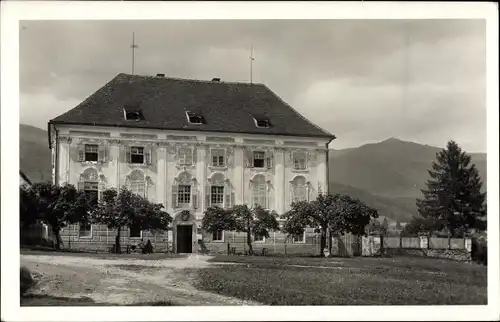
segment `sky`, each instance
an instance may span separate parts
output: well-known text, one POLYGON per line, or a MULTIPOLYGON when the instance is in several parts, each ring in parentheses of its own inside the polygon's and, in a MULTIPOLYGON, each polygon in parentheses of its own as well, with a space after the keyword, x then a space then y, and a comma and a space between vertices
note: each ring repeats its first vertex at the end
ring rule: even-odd
POLYGON ((452 138, 468 152, 486 152, 486 25, 484 20, 214 20, 70 21, 20 21, 20 122, 45 129, 49 120, 73 108, 119 73, 132 73, 132 32, 138 47, 135 52, 135 74, 147 75, 163 73, 167 76, 208 80, 219 76, 223 81, 250 82, 250 48, 253 47, 253 82, 265 84, 308 119, 338 137, 329 145, 336 150, 394 138, 442 147, 452 138))

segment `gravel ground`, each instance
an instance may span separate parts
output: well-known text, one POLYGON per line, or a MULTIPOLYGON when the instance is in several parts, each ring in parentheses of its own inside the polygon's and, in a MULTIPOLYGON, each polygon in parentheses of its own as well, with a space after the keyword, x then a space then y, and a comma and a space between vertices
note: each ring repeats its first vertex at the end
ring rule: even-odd
POLYGON ((98 303, 104 303, 114 305, 128 305, 136 303, 167 301, 171 302, 175 305, 259 305, 259 303, 246 301, 195 289, 192 285, 190 275, 185 273, 184 269, 194 270, 208 267, 214 264, 207 262, 211 256, 194 255, 184 258, 178 258, 154 260, 134 259, 104 259, 88 257, 47 255, 21 255, 21 266, 25 266, 32 271, 38 284, 29 292, 34 295, 48 295, 56 297, 79 298, 89 298, 98 303))

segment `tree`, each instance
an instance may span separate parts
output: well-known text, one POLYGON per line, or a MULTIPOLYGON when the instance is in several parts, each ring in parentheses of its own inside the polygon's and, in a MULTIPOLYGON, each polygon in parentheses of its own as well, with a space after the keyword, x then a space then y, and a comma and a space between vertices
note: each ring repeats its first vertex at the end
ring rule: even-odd
POLYGON ((37 210, 37 199, 33 189, 32 189, 27 185, 21 185, 20 188, 20 227, 27 227, 38 222, 42 219, 40 215, 37 210))
POLYGON ((89 210, 92 210, 91 202, 84 192, 78 190, 72 185, 68 184, 61 186, 54 185, 45 181, 44 183, 35 183, 30 189, 32 191, 27 194, 32 196, 35 203, 34 208, 40 221, 51 226, 52 231, 56 239, 56 249, 60 250, 61 241, 60 230, 70 224, 89 220, 89 210))
MULTIPOLYGON (((282 218, 286 220, 283 229, 284 232, 290 235, 295 234, 302 234, 305 227, 314 227, 316 231, 321 233, 321 255, 323 255, 323 249, 326 248, 326 239, 327 231, 343 234, 349 232, 358 235, 364 235, 367 227, 372 219, 378 218, 378 212, 374 209, 369 207, 357 199, 353 199, 348 196, 338 194, 332 195, 324 195, 320 194, 315 201, 309 202, 303 201, 292 204, 291 210, 284 214, 282 218)), ((328 250, 331 251, 331 246, 328 242, 328 250)))
POLYGON ((381 233, 382 235, 386 235, 388 230, 388 226, 389 228, 387 217, 384 217, 384 219, 381 225, 381 233))
POLYGON ((486 207, 485 202, 486 194, 481 192, 482 183, 475 165, 471 163, 471 157, 464 151, 453 141, 449 141, 446 148, 436 154, 436 160, 432 164, 432 169, 428 171, 430 178, 427 182, 427 189, 422 190, 424 198, 416 201, 418 212, 424 219, 432 219, 426 222, 432 224, 431 230, 443 230, 445 227, 448 231, 448 237, 463 235, 468 230, 481 227, 481 219, 486 215, 486 207))
POLYGON ((209 207, 205 212, 202 221, 202 229, 212 234, 221 231, 227 231, 236 230, 237 223, 235 217, 230 210, 223 209, 215 206, 216 207, 209 207))
POLYGON ((121 249, 120 240, 122 227, 136 226, 143 230, 155 231, 156 230, 167 230, 169 225, 172 221, 172 217, 166 212, 162 210, 163 205, 152 203, 148 200, 133 193, 125 187, 118 191, 113 188, 105 190, 102 197, 92 215, 92 221, 96 223, 106 224, 109 229, 116 229, 117 233, 115 239, 115 252, 120 253, 121 249))
POLYGON ((227 210, 216 207, 212 207, 208 208, 202 221, 202 229, 210 233, 214 233, 218 231, 232 231, 245 232, 247 237, 247 243, 249 250, 249 255, 253 255, 252 238, 251 239, 252 234, 269 238, 269 231, 275 231, 279 230, 279 224, 277 220, 277 215, 273 212, 268 211, 259 206, 256 206, 251 209, 246 205, 237 205, 230 209, 227 210))

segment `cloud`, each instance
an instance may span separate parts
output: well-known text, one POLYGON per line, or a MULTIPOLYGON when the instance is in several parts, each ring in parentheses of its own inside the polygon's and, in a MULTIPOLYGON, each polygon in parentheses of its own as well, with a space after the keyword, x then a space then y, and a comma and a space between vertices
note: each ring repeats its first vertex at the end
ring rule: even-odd
POLYGON ((45 128, 48 119, 70 109, 119 73, 131 71, 131 36, 134 31, 139 47, 136 51, 136 73, 150 75, 164 73, 170 76, 201 79, 221 78, 228 81, 250 81, 250 45, 254 47, 253 81, 264 83, 312 121, 339 136, 332 146, 343 148, 392 137, 413 140, 424 143, 442 145, 451 135, 468 150, 485 151, 485 98, 485 20, 213 20, 207 21, 172 20, 167 21, 23 21, 20 36, 21 122, 45 128), (41 104, 48 110, 40 111, 41 104))

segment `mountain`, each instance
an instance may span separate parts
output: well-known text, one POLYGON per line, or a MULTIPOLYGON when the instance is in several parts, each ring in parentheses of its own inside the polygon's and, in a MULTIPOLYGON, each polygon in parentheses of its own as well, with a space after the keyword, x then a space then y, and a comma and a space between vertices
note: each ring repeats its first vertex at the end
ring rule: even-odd
POLYGON ((48 144, 48 138, 47 131, 32 126, 20 124, 20 136, 19 134, 20 148, 19 152, 20 158, 20 170, 24 172, 32 182, 48 181, 52 181, 51 164, 51 153, 48 144))
MULTIPOLYGON (((346 193, 359 198, 367 204, 378 209, 380 213, 394 220, 404 221, 416 213, 415 199, 422 197, 421 190, 426 187, 425 183, 429 179, 428 170, 436 157, 436 153, 441 151, 441 148, 409 142, 393 138, 381 142, 372 144, 367 144, 357 148, 329 151, 329 174, 330 192, 346 193)), ((479 172, 484 183, 482 191, 486 191, 486 153, 472 153, 471 157, 479 172)))

